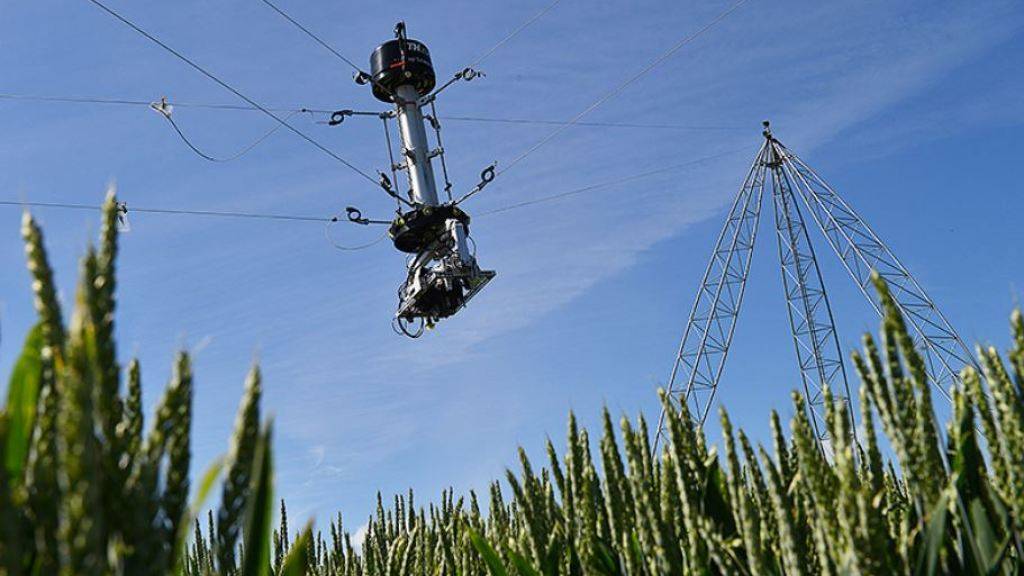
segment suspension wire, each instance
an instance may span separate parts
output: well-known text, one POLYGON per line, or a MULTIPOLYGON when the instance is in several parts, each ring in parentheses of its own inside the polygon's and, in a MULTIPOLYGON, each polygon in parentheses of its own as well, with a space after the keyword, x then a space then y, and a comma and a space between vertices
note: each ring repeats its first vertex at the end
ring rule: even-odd
MULTIPOLYGON (((678 124, 580 121, 572 125, 583 127, 706 131, 747 131, 750 127, 722 125, 682 125, 678 124)), ((153 101, 64 96, 40 96, 24 94, 0 93, 0 99, 37 102, 72 103, 137 106, 149 107, 153 101)), ((569 121, 544 119, 438 115, 438 120, 464 122, 559 126, 569 124, 569 121)), ((293 108, 268 108, 267 110, 284 113, 295 112, 328 115, 343 111, 346 116, 367 116, 380 117, 380 112, 299 107, 293 108)), ((167 101, 173 107, 241 111, 259 111, 259 109, 251 106, 224 104, 198 103, 167 101)))
MULTIPOLYGON (((185 135, 171 115, 171 114, 158 110, 161 114, 170 124, 181 140, 196 154, 200 157, 210 162, 221 163, 233 161, 245 155, 278 131, 281 127, 281 124, 275 126, 270 130, 231 156, 220 158, 209 155, 200 149, 185 135)), ((300 112, 292 112, 284 118, 286 122, 300 112)))
POLYGON ((489 57, 502 46, 545 15, 561 2, 561 0, 554 0, 531 18, 523 23, 485 52, 478 57, 467 66, 463 68, 444 84, 433 92, 431 96, 435 97, 452 84, 463 78, 465 72, 471 70, 489 57))
MULTIPOLYGON (((622 92, 629 86, 644 76, 685 46, 700 37, 742 6, 748 0, 739 0, 732 5, 698 30, 684 37, 638 72, 628 78, 600 97, 567 122, 561 125, 528 149, 497 171, 496 176, 500 175, 508 171, 534 152, 545 145, 570 127, 576 124, 588 114, 622 92)), ((465 195, 462 200, 478 192, 481 187, 478 186, 465 195)))
MULTIPOLYGON (((505 212, 537 204, 545 203, 580 194, 699 164, 748 150, 747 148, 737 148, 713 155, 678 164, 663 167, 559 193, 509 205, 478 213, 478 217, 505 212)), ((288 214, 233 211, 222 211, 191 209, 142 208, 126 207, 127 212, 134 212, 167 215, 213 217, 325 223, 332 224, 341 220, 340 216, 324 217, 288 214)), ((9 206, 26 208, 35 207, 51 209, 86 210, 93 211, 103 209, 98 205, 71 203, 0 200, 0 206, 9 206)))
POLYGON ((401 103, 401 99, 390 89, 380 84, 369 74, 364 71, 351 60, 346 57, 332 47, 325 41, 308 29, 269 0, 260 0, 265 4, 290 23, 296 27, 309 37, 334 55, 356 71, 357 75, 357 79, 364 79, 387 94, 398 103, 401 103))
MULTIPOLYGON (((312 216, 264 213, 198 210, 163 209, 157 208, 128 208, 124 206, 123 210, 124 215, 132 212, 173 215, 251 219, 323 223, 325 239, 336 250, 351 252, 367 249, 379 243, 387 237, 387 230, 383 231, 375 240, 361 245, 347 246, 337 243, 330 232, 331 226, 342 220, 338 214, 328 218, 312 216)), ((0 206, 16 206, 24 208, 33 207, 76 210, 101 211, 101 206, 71 203, 0 201, 0 206)))
POLYGON ((307 28, 293 18, 276 5, 269 0, 260 0, 265 4, 324 48, 351 67, 359 74, 366 74, 355 63, 336 50, 307 28))
POLYGON ((182 54, 109 7, 99 0, 87 0, 138 33, 159 46, 205 76, 218 84, 308 142, 375 185, 377 185, 377 181, 367 173, 363 171, 300 130, 289 124, 273 112, 259 104, 182 54))
POLYGON ((352 246, 348 246, 340 244, 335 240, 331 233, 331 226, 340 221, 340 216, 336 215, 325 222, 324 231, 325 239, 337 250, 350 252, 367 249, 381 242, 388 234, 386 229, 374 240, 364 244, 352 246))
POLYGON ((600 189, 617 185, 648 177, 702 164, 714 160, 742 152, 749 152, 749 146, 730 150, 685 162, 629 175, 595 184, 508 205, 478 213, 477 217, 492 215, 530 206, 555 201, 600 189))
MULTIPOLYGON (((392 186, 398 186, 397 169, 395 159, 393 152, 393 147, 388 122, 388 118, 385 114, 380 116, 382 121, 389 157, 389 163, 392 176, 392 186)), ((395 192, 395 197, 397 206, 396 211, 397 213, 401 213, 401 199, 397 192, 395 192)))
MULTIPOLYGON (((149 107, 153 101, 89 97, 61 96, 45 96, 10 93, 0 93, 0 99, 40 102, 96 104, 138 106, 149 107)), ((167 103, 175 107, 243 111, 259 111, 257 107, 228 104, 194 103, 188 102, 168 101, 167 103)), ((335 110, 299 108, 279 108, 267 107, 266 109, 272 112, 295 112, 328 114, 335 110)))
POLYGON ((535 125, 572 125, 584 127, 619 128, 682 130, 705 131, 749 131, 749 127, 713 125, 688 125, 653 123, 594 122, 574 122, 544 119, 503 118, 467 116, 441 116, 442 120, 451 121, 535 125))
POLYGON ((442 139, 440 122, 437 117, 435 102, 432 98, 430 102, 431 110, 431 124, 435 131, 437 143, 440 151, 440 158, 443 176, 445 184, 444 188, 449 202, 452 202, 452 184, 449 178, 445 157, 445 151, 442 139))
MULTIPOLYGON (((311 216, 284 214, 248 212, 179 209, 146 208, 131 208, 125 210, 132 212, 172 215, 252 219, 311 222, 332 222, 337 216, 330 218, 311 216)), ((77 210, 102 210, 101 206, 95 205, 72 203, 20 201, 12 201, 0 200, 0 206, 31 207, 77 210)))

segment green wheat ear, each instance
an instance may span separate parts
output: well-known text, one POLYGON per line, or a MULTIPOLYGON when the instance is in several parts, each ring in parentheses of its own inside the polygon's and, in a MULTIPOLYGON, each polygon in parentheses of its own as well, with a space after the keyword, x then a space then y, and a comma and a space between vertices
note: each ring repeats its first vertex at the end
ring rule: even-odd
POLYGON ((251 370, 246 381, 244 394, 236 418, 227 459, 227 470, 222 489, 221 501, 217 516, 217 544, 216 549, 219 567, 222 572, 229 573, 236 569, 235 546, 241 530, 243 515, 248 505, 249 497, 249 485, 253 477, 257 447, 259 442, 260 413, 259 406, 262 391, 260 370, 255 365, 251 370))
POLYGON ((63 349, 65 339, 62 315, 52 270, 49 263, 43 240, 43 233, 29 212, 25 212, 22 221, 22 235, 24 240, 28 269, 32 277, 32 285, 35 307, 43 329, 44 340, 57 357, 63 349))
POLYGON ((70 328, 66 354, 66 364, 62 375, 64 384, 58 415, 58 483, 62 493, 60 512, 60 543, 61 573, 70 576, 100 576, 108 570, 105 537, 107 515, 103 505, 103 476, 101 447, 95 435, 97 410, 94 401, 94 390, 97 385, 95 329, 88 314, 89 298, 93 296, 89 283, 92 268, 95 264, 95 254, 90 250, 83 261, 82 275, 70 328))
MULTIPOLYGON (((89 249, 83 259, 71 322, 65 329, 58 295, 39 225, 26 213, 22 229, 38 320, 11 375, 7 405, 0 410, 0 545, 0 576, 118 574, 153 576, 190 573, 211 575, 212 561, 200 572, 185 544, 183 525, 196 515, 186 502, 190 489, 192 373, 187 355, 178 355, 174 376, 158 405, 149 434, 143 435, 142 383, 137 361, 129 364, 127 390, 122 397, 114 333, 117 238, 115 197, 111 193, 104 204, 99 250, 89 249)), ((258 410, 258 373, 250 385, 244 409, 250 413, 258 410)), ((213 482, 205 478, 199 492, 205 496, 213 482)))

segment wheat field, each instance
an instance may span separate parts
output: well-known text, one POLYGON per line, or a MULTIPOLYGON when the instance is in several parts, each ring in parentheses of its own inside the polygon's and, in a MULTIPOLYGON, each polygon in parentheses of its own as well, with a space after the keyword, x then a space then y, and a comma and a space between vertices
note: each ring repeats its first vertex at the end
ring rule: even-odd
POLYGON ((548 460, 539 468, 520 450, 520 465, 483 495, 446 492, 434 503, 419 506, 411 493, 379 500, 364 541, 357 548, 338 514, 321 530, 289 528, 286 508, 275 494, 271 423, 261 418, 259 367, 250 369, 225 456, 197 471, 191 460, 192 370, 187 353, 177 355, 173 375, 147 425, 142 411, 140 363, 120 361, 114 337, 117 245, 116 200, 111 194, 104 205, 99 242, 82 259, 74 307, 65 325, 40 228, 27 213, 22 230, 39 323, 29 334, 11 376, 0 429, 0 576, 298 575, 337 576, 750 574, 761 575, 1020 574, 1024 569, 1024 320, 1019 311, 1011 315, 1012 345, 1005 359, 993 348, 977 350, 983 375, 967 367, 954 391, 951 421, 938 422, 925 365, 884 283, 876 282, 885 313, 878 339, 866 335, 854 362, 861 382, 859 424, 828 398, 827 421, 832 442, 826 454, 816 441, 799 394, 793 396, 794 417, 786 428, 777 413, 770 413, 771 446, 756 446, 721 412, 723 447, 712 447, 683 407, 668 410, 669 441, 655 455, 645 419, 615 421, 606 410, 597 440, 570 415, 564 452, 548 442, 548 460), (851 440, 855 424, 861 432, 858 444, 851 440))

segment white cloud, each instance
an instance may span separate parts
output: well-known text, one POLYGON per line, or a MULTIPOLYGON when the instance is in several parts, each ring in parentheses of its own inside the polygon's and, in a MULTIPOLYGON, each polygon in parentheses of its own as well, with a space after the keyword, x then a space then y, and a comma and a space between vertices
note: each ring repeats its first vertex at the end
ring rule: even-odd
POLYGON ((361 549, 369 530, 369 524, 368 522, 361 525, 352 536, 352 546, 357 550, 361 549))

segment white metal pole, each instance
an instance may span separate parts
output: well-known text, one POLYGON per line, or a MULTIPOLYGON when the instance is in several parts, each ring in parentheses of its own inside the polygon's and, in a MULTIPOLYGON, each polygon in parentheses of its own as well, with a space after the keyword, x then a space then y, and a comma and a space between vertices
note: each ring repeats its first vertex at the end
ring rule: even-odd
POLYGON ((415 87, 409 84, 398 86, 395 92, 400 100, 397 106, 397 121, 399 125, 405 164, 412 196, 411 200, 417 204, 435 206, 439 204, 424 121, 419 102, 419 95, 415 87))

